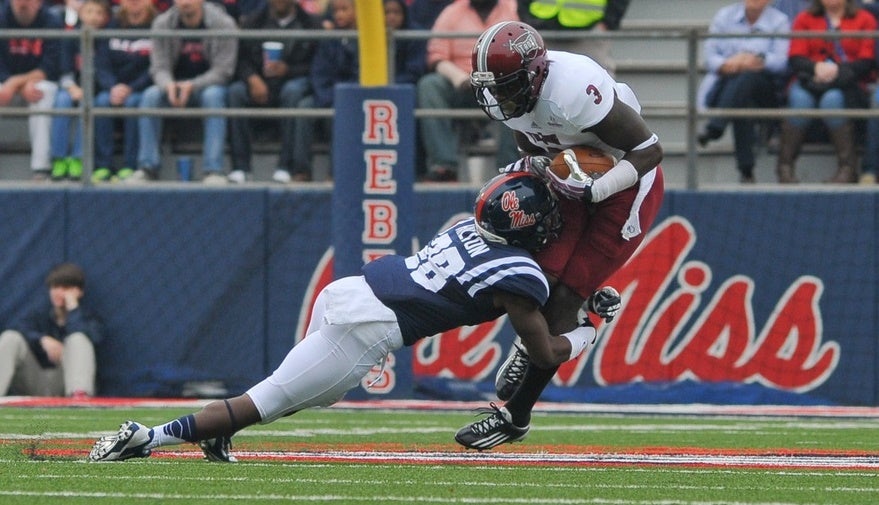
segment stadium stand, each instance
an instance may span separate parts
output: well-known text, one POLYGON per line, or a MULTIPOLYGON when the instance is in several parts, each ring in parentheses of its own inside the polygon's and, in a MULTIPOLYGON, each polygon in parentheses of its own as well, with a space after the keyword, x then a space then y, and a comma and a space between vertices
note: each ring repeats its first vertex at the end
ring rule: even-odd
MULTIPOLYGON (((688 34, 693 30, 706 30, 713 14, 730 0, 640 0, 631 3, 620 31, 615 33, 612 50, 618 66, 617 79, 633 87, 641 99, 649 123, 660 136, 666 153, 664 164, 668 188, 687 188, 687 139, 691 132, 687 129, 688 89, 688 34)), ((2 163, 0 180, 28 180, 30 176, 27 166, 29 147, 24 117, 2 116, 0 120, 2 163)), ((697 151, 697 186, 738 185, 738 177, 732 157, 732 139, 729 130, 721 140, 697 151)), ((200 128, 167 128, 162 149, 162 179, 173 180, 175 156, 198 154, 200 141, 197 135, 200 128)), ((834 155, 827 144, 806 145, 798 167, 798 173, 804 182, 821 182, 832 170, 834 155)), ((491 176, 494 142, 468 142, 461 152, 462 166, 472 167, 471 181, 477 183, 491 176)), ((254 181, 270 181, 277 153, 277 137, 267 133, 254 139, 254 181)), ((758 152, 757 180, 761 183, 774 183, 775 146, 773 137, 766 135, 767 142, 758 152)), ((329 176, 329 144, 318 143, 313 147, 316 181, 329 176)), ((697 43, 698 78, 701 79, 701 38, 697 43)))

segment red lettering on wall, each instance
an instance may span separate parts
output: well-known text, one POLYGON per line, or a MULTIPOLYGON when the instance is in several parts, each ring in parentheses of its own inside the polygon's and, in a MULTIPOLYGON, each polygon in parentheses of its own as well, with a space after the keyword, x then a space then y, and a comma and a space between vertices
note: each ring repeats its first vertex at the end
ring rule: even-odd
POLYGON ((398 153, 394 150, 373 150, 367 149, 364 153, 364 157, 366 168, 366 175, 364 183, 364 192, 367 194, 395 194, 398 186, 393 173, 394 167, 397 162, 398 153))
POLYGON ((444 333, 440 336, 420 340, 413 347, 413 373, 417 375, 426 375, 442 377, 453 377, 466 380, 480 380, 491 374, 499 363, 503 351, 500 344, 494 340, 503 325, 505 317, 494 321, 475 326, 458 328, 444 333))
POLYGON ((363 109, 365 117, 364 131, 362 137, 363 143, 369 145, 397 145, 399 142, 399 134, 397 126, 398 122, 398 110, 396 104, 389 100, 365 100, 363 104, 363 109))
POLYGON ((362 203, 364 215, 364 230, 362 234, 362 242, 365 244, 387 244, 393 242, 397 235, 397 219, 398 213, 396 205, 392 200, 367 200, 362 203))
MULTIPOLYGON (((590 358, 595 381, 605 385, 638 382, 669 382, 684 381, 759 383, 768 387, 798 392, 809 391, 821 385, 831 376, 839 361, 841 350, 835 341, 823 341, 823 327, 819 303, 824 283, 814 276, 804 275, 796 279, 776 304, 760 331, 753 313, 752 297, 757 287, 752 279, 743 275, 735 275, 719 284, 712 293, 712 269, 703 262, 686 259, 696 242, 696 233, 689 222, 679 217, 671 217, 654 228, 633 258, 606 283, 619 289, 623 296, 623 308, 612 324, 602 325, 596 320, 599 336, 597 345, 561 367, 553 382, 560 385, 573 385, 579 380, 590 358)), ((498 321, 471 328, 466 335, 449 331, 430 344, 431 353, 415 353, 415 366, 418 371, 469 380, 488 375, 497 364, 488 342, 480 338, 495 330, 498 321), (473 361, 474 355, 485 359, 473 361)))

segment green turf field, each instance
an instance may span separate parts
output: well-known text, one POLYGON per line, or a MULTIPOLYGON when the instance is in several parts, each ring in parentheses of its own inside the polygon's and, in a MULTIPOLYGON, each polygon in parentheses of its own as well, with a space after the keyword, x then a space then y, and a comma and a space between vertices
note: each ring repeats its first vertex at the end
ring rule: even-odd
POLYGON ((336 408, 303 412, 269 425, 252 427, 235 437, 234 449, 241 461, 233 465, 204 462, 196 448, 190 445, 158 449, 151 458, 113 463, 86 463, 85 456, 95 438, 115 431, 119 423, 129 418, 153 425, 192 411, 188 408, 43 408, 1 407, 0 412, 0 504, 69 503, 96 504, 167 503, 311 503, 356 504, 397 503, 662 505, 879 504, 879 420, 846 418, 741 417, 598 414, 536 414, 527 440, 484 453, 463 450, 453 442, 454 431, 474 418, 470 412, 351 409, 336 408))

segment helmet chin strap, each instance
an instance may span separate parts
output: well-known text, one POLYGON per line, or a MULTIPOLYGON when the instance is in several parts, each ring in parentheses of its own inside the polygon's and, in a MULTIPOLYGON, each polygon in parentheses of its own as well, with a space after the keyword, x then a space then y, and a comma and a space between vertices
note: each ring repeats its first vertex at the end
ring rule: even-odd
POLYGON ((489 231, 477 222, 475 222, 475 226, 478 233, 487 241, 499 243, 507 245, 508 243, 506 239, 489 231))

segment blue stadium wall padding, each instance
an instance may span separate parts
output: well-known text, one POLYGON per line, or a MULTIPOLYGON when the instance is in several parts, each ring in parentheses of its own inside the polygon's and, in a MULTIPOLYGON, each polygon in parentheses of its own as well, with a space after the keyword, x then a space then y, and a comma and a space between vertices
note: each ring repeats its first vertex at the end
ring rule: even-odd
POLYGON ((112 191, 88 190, 69 192, 69 258, 83 264, 89 277, 88 291, 113 336, 101 349, 101 391, 105 394, 136 394, 153 395, 177 392, 186 381, 222 378, 230 389, 240 390, 262 377, 265 365, 266 317, 266 222, 267 194, 263 191, 112 191))
POLYGON ((0 324, 9 325, 15 316, 25 313, 35 305, 46 301, 46 292, 43 288, 46 275, 51 267, 66 257, 67 192, 63 190, 50 191, 22 189, 14 191, 3 192, 3 197, 0 201, 3 219, 0 228, 0 246, 3 252, 0 256, 0 276, 4 296, 0 296, 0 324))
MULTIPOLYGON (((877 193, 856 191, 804 191, 691 192, 668 190, 660 216, 635 258, 608 281, 623 290, 626 305, 611 325, 599 325, 599 341, 580 360, 565 365, 543 398, 558 401, 661 403, 755 403, 877 405, 877 342, 877 193)), ((110 333, 99 351, 99 386, 102 396, 181 396, 192 383, 221 384, 215 394, 239 394, 271 372, 304 333, 311 301, 333 275, 333 193, 329 188, 204 188, 200 184, 139 188, 1 188, 0 267, 5 296, 0 297, 0 322, 4 327, 46 296, 43 280, 50 266, 64 260, 80 262, 87 272, 87 301, 103 315, 110 333)), ((506 356, 513 334, 505 319, 427 340, 401 354, 389 370, 399 375, 393 389, 382 393, 393 397, 492 398, 494 372, 506 356)), ((471 208, 476 189, 442 186, 415 189, 412 238, 407 253, 471 208)), ((375 396, 360 387, 350 398, 375 396)))

